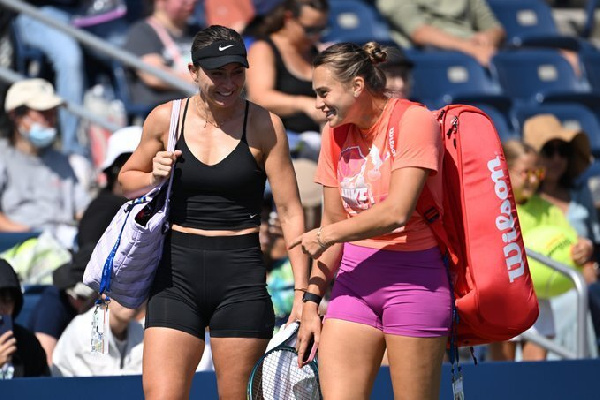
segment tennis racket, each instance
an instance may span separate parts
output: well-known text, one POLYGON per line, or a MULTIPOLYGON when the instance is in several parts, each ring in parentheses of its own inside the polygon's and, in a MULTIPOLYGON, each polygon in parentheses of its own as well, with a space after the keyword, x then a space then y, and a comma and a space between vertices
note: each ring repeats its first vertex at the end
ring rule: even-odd
POLYGON ((322 400, 318 377, 318 368, 316 358, 305 364, 302 368, 298 368, 298 359, 296 349, 285 345, 280 345, 268 351, 257 363, 253 368, 247 390, 247 399, 252 400, 322 400))

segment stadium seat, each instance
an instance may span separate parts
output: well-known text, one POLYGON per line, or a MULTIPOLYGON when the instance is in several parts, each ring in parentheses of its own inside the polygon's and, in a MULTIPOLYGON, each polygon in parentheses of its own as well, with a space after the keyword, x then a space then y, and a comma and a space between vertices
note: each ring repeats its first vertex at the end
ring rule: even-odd
POLYGON ((597 7, 600 6, 600 0, 586 0, 584 8, 585 16, 584 24, 580 34, 581 37, 586 38, 590 38, 593 32, 595 25, 595 12, 597 7))
POLYGON ((503 142, 509 139, 518 138, 520 137, 519 133, 512 127, 504 113, 501 112, 494 107, 490 105, 486 104, 472 104, 479 108, 487 114, 491 118, 500 139, 503 142))
POLYGON ((592 93, 589 89, 589 84, 584 80, 576 76, 574 71, 569 63, 558 51, 549 49, 529 50, 522 49, 515 51, 502 51, 495 54, 491 63, 491 70, 500 84, 504 94, 512 98, 518 103, 537 103, 541 104, 561 102, 566 103, 579 103, 594 109, 600 105, 600 96, 592 93))
POLYGON ((322 38, 323 42, 342 42, 347 41, 361 44, 372 40, 382 43, 393 43, 387 24, 379 14, 375 8, 360 0, 346 0, 342 1, 331 2, 328 20, 328 29, 322 38))
POLYGON ((535 105, 515 105, 512 112, 513 123, 521 132, 525 121, 530 117, 539 114, 553 114, 562 122, 565 127, 579 129, 585 132, 589 139, 592 151, 594 157, 600 157, 600 121, 597 115, 584 106, 577 104, 573 104, 555 103, 557 104, 535 105))
POLYGON ((31 314, 32 314, 44 291, 48 286, 42 285, 27 285, 23 287, 23 306, 20 312, 15 321, 17 323, 25 327, 29 327, 31 314))
POLYGON ((550 6, 543 0, 488 0, 488 3, 494 14, 506 31, 506 41, 508 45, 513 46, 551 47, 578 50, 582 44, 578 38, 566 36, 563 36, 556 26, 550 6))
POLYGON ((416 64, 412 71, 412 80, 411 97, 423 103, 432 108, 438 108, 451 103, 474 104, 488 104, 503 112, 507 112, 511 103, 510 99, 500 93, 499 86, 492 81, 483 67, 473 58, 460 52, 440 51, 420 51, 410 50, 406 55, 416 64))
POLYGON ((583 66, 587 80, 589 83, 593 92, 600 95, 600 51, 596 50, 595 51, 589 50, 580 53, 580 58, 583 64, 583 66))
POLYGON ((35 238, 41 233, 37 232, 0 232, 0 252, 3 252, 14 247, 15 246, 25 241, 30 239, 35 238))

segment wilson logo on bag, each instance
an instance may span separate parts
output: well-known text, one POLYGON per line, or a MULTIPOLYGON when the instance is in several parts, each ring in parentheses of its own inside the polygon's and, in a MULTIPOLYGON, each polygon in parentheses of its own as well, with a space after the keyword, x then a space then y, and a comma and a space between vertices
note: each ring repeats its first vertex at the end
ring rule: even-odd
MULTIPOLYGON (((461 105, 450 105, 434 112, 440 124, 444 148, 443 171, 443 213, 437 206, 429 189, 425 186, 415 209, 427 222, 431 228, 443 254, 447 256, 457 315, 453 329, 456 346, 471 346, 510 339, 531 327, 538 316, 538 304, 531 279, 506 163, 500 140, 491 120, 484 112, 473 106, 461 105)), ((393 99, 396 103, 388 127, 390 147, 395 143, 404 111, 416 103, 405 100, 393 99)), ((342 148, 347 136, 347 127, 334 128, 334 161, 339 161, 342 148)))

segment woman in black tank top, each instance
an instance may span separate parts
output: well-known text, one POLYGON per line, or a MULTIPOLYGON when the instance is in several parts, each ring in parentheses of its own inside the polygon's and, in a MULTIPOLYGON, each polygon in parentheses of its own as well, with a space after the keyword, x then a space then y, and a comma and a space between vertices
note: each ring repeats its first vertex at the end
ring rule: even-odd
MULTIPOLYGON (((188 398, 193 375, 205 349, 205 331, 209 333, 220 398, 241 399, 246 398, 246 385, 253 366, 263 353, 273 333, 274 316, 271 299, 266 290, 266 271, 258 238, 265 180, 269 179, 286 243, 303 232, 303 213, 283 126, 279 117, 241 98, 248 63, 242 37, 233 30, 220 26, 211 26, 197 33, 191 50, 193 63, 189 65, 190 74, 198 85, 199 93, 185 100, 179 123, 179 136, 174 152, 165 151, 172 104, 166 103, 155 108, 145 121, 142 141, 120 173, 120 181, 127 197, 142 195, 174 173, 170 215, 171 229, 167 234, 163 253, 149 297, 145 323, 143 380, 145 399, 188 398)), ((308 260, 299 249, 288 252, 295 278, 296 295, 290 321, 299 319, 302 306, 301 296, 308 284, 308 260)))
POLYGON ((324 121, 324 115, 315 108, 315 95, 312 89, 311 75, 312 61, 317 53, 316 45, 326 25, 328 12, 328 4, 326 0, 286 0, 271 11, 264 19, 259 32, 255 32, 257 39, 250 48, 248 56, 252 67, 248 72, 247 90, 249 98, 281 117, 286 130, 298 134, 308 131, 320 132, 320 126, 324 121))

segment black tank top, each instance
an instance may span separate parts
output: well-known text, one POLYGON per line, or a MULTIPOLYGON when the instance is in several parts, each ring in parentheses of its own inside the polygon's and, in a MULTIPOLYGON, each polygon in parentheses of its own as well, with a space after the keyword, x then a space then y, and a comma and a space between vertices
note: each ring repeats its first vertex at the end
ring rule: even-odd
MULTIPOLYGON (((312 82, 300 79, 290 73, 284 63, 280 52, 277 47, 270 38, 264 38, 265 42, 272 48, 275 60, 275 72, 276 72, 274 89, 290 95, 305 96, 315 98, 315 94, 312 88, 312 82)), ((286 116, 282 116, 281 118, 285 128, 296 133, 302 133, 308 131, 320 132, 320 126, 311 118, 307 115, 303 113, 296 113, 286 116)), ((317 50, 314 48, 315 56, 317 50)))
MULTIPOLYGON (((249 105, 246 100, 242 138, 233 151, 216 165, 210 166, 203 163, 192 154, 186 142, 182 123, 181 135, 174 148, 181 150, 182 154, 177 160, 174 170, 170 216, 170 220, 174 224, 186 227, 208 230, 236 230, 259 226, 261 221, 260 216, 265 188, 266 176, 251 153, 246 138, 246 129, 249 105)), ((187 110, 186 103, 183 120, 187 110)))

